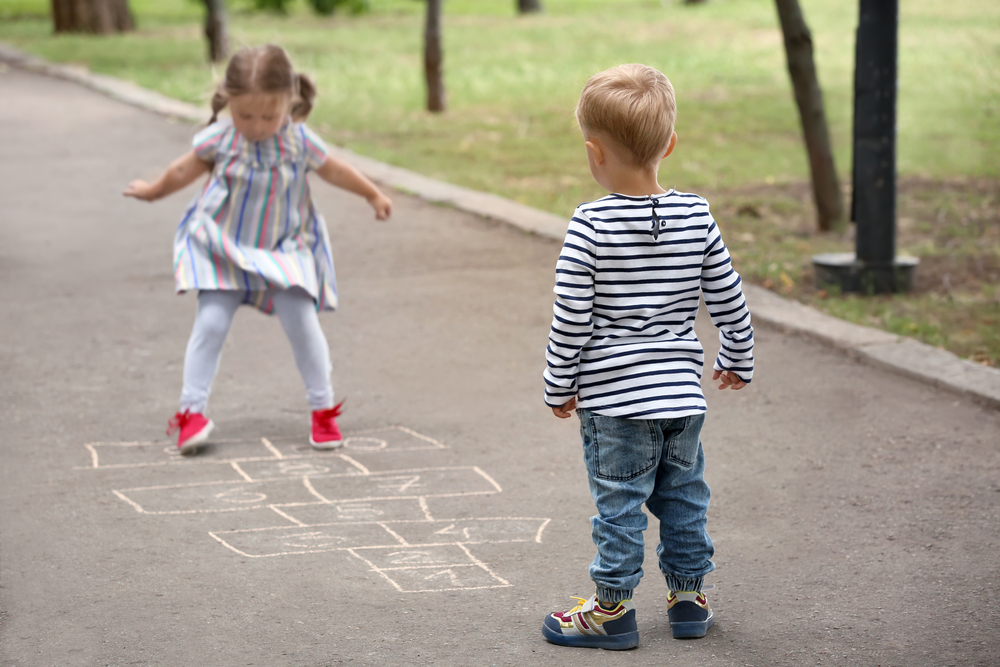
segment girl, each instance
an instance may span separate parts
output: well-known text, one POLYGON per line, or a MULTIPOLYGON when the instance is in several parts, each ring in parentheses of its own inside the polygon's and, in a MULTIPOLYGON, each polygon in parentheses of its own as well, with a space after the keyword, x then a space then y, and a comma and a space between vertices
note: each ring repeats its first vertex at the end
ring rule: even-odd
POLYGON ((175 236, 174 259, 176 290, 198 290, 197 314, 186 352, 180 409, 170 422, 167 434, 178 432, 178 448, 182 454, 194 453, 207 439, 215 424, 204 416, 207 401, 234 313, 240 304, 249 304, 268 314, 276 312, 288 337, 313 410, 310 442, 316 449, 333 449, 344 443, 336 421, 341 405, 334 405, 329 347, 316 315, 318 310, 335 310, 338 301, 328 233, 323 219, 312 203, 306 173, 313 170, 323 180, 366 198, 380 221, 391 216, 392 202, 370 181, 348 164, 327 155, 325 143, 302 123, 309 114, 316 92, 312 81, 294 71, 287 53, 280 47, 269 45, 239 50, 229 62, 224 80, 213 96, 210 125, 194 136, 193 149, 173 162, 155 182, 131 181, 124 195, 150 202, 172 194, 210 171, 211 176, 186 211, 175 236), (218 112, 229 105, 232 119, 217 122, 218 112))

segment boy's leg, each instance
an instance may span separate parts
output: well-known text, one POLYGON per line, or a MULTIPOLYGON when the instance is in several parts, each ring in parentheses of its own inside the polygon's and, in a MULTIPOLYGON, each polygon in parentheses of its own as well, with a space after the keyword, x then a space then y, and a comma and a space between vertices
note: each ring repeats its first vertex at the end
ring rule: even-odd
POLYGON ((642 564, 644 553, 643 532, 649 523, 641 507, 653 491, 662 444, 662 435, 652 422, 603 416, 581 409, 579 413, 585 460, 591 493, 599 513, 592 518, 592 536, 598 550, 590 568, 590 575, 596 585, 598 599, 607 604, 630 598, 643 573, 642 564))
POLYGON ((561 645, 611 649, 629 649, 638 645, 639 640, 634 607, 631 601, 633 590, 641 578, 644 552, 642 531, 647 527, 647 519, 640 507, 652 490, 661 438, 650 422, 601 416, 584 409, 578 409, 585 459, 590 487, 598 512, 592 519, 592 536, 598 550, 589 570, 596 587, 596 595, 568 611, 549 614, 543 623, 543 634, 548 640, 561 645))
POLYGON ((200 414, 205 412, 210 391, 219 366, 223 345, 230 329, 233 317, 240 303, 240 293, 235 291, 207 290, 199 292, 197 313, 185 354, 181 400, 181 411, 200 414))
POLYGON ((306 291, 296 286, 286 290, 274 290, 271 295, 275 311, 280 321, 293 350, 295 361, 306 388, 308 403, 314 411, 331 409, 335 403, 331 377, 332 367, 330 359, 329 345, 320 325, 314 301, 306 291))
POLYGON ((715 569, 710 559, 714 554, 714 547, 706 529, 706 517, 710 499, 710 489, 704 479, 705 460, 700 438, 704 415, 700 414, 671 420, 664 430, 664 453, 657 468, 655 487, 646 503, 648 508, 660 521, 660 543, 657 550, 660 568, 670 589, 676 591, 697 591, 701 589, 704 576, 715 569))
POLYGON ((715 569, 711 559, 714 554, 714 547, 706 529, 706 517, 711 492, 704 478, 705 457, 699 438, 705 415, 695 415, 665 421, 663 458, 658 464, 655 488, 646 506, 660 521, 660 543, 657 549, 660 569, 670 590, 668 611, 674 638, 694 638, 704 636, 713 621, 713 616, 702 590, 704 576, 715 569))

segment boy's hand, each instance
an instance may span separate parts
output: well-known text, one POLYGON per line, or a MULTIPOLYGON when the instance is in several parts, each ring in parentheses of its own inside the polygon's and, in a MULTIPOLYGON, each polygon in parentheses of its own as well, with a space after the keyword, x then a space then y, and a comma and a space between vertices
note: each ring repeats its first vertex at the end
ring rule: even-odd
POLYGON ((575 410, 577 400, 575 396, 560 407, 553 407, 552 410, 555 416, 561 419, 569 418, 572 414, 572 411, 575 410))
POLYGON ((123 193, 124 196, 134 198, 145 201, 152 201, 158 198, 153 186, 141 180, 135 180, 131 182, 123 193))
POLYGON ((381 220, 387 219, 391 216, 392 210, 392 203, 390 199, 380 192, 378 194, 368 199, 368 202, 375 211, 376 219, 381 220))
POLYGON ((723 390, 727 388, 738 390, 746 386, 746 383, 739 379, 737 375, 729 371, 721 371, 715 370, 713 374, 713 380, 721 380, 721 383, 718 388, 719 390, 723 390))

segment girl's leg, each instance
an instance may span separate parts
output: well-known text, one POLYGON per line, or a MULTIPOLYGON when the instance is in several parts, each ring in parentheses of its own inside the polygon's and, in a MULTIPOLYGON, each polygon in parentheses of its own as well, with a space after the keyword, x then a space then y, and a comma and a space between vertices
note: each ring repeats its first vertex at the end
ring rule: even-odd
POLYGON ((240 293, 235 291, 208 290, 199 292, 197 313, 185 356, 183 386, 181 397, 181 412, 188 411, 192 413, 204 413, 211 388, 219 366, 222 348, 229 331, 234 314, 240 303, 240 293))
POLYGON ((332 368, 328 343, 319 323, 314 301, 306 291, 296 286, 285 290, 274 290, 271 295, 275 311, 291 344, 296 364, 307 390, 307 399, 313 411, 324 410, 334 407, 334 396, 331 378, 332 368))

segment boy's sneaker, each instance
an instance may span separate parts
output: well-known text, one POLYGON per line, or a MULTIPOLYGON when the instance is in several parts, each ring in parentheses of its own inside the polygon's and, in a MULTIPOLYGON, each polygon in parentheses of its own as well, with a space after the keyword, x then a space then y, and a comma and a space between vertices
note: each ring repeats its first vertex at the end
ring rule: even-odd
POLYGON ((214 423, 206 418, 200 413, 194 413, 187 410, 183 412, 177 412, 168 424, 167 435, 178 433, 178 451, 183 455, 194 453, 201 444, 205 443, 214 427, 214 423))
POLYGON ((700 638, 705 636, 708 630, 713 624, 713 613, 708 604, 706 596, 701 592, 680 592, 668 591, 668 616, 674 638, 700 638))
POLYGON ((604 608, 597 602, 596 595, 587 600, 573 596, 579 603, 569 611, 551 613, 545 618, 542 630, 545 638, 551 642, 563 646, 597 648, 616 650, 630 649, 638 646, 639 642, 634 606, 629 598, 620 602, 610 610, 604 608))
POLYGON ((327 450, 339 448, 344 444, 341 432, 336 422, 336 417, 340 417, 342 402, 330 409, 314 411, 312 413, 312 423, 310 439, 310 443, 313 448, 319 450, 327 450))

